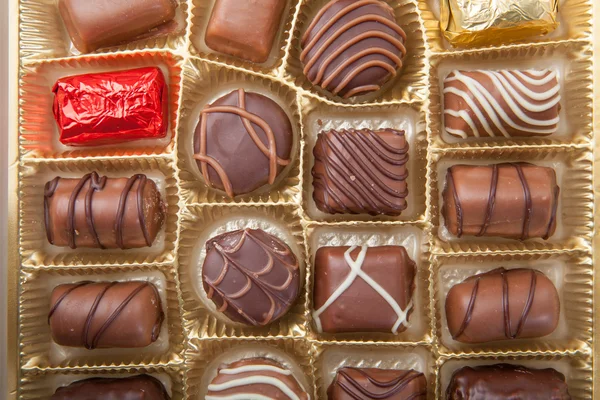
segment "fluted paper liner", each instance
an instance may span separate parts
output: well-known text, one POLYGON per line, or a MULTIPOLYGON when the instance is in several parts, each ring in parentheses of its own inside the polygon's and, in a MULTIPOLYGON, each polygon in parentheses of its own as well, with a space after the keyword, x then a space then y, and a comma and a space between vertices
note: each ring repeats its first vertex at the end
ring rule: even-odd
POLYGON ((286 202, 294 202, 300 195, 301 188, 299 180, 300 170, 300 117, 297 94, 293 88, 276 80, 261 76, 191 58, 187 60, 183 69, 183 95, 177 142, 177 156, 180 173, 180 187, 182 196, 189 203, 205 203, 286 202), (230 199, 223 191, 209 187, 205 182, 194 158, 194 134, 203 108, 223 96, 239 88, 264 95, 279 104, 289 117, 293 130, 294 138, 292 150, 290 154, 291 162, 279 175, 272 186, 266 185, 253 192, 230 199))
POLYGON ((425 375, 428 390, 427 398, 433 398, 435 390, 435 378, 437 371, 434 358, 430 347, 406 345, 402 346, 378 343, 372 346, 342 343, 338 344, 314 342, 313 347, 315 348, 314 363, 316 374, 316 388, 318 399, 327 399, 327 390, 335 378, 337 371, 344 367, 408 370, 412 369, 425 375))
POLYGON ((216 375, 218 367, 222 364, 227 364, 249 358, 268 358, 279 363, 286 368, 290 370, 295 378, 310 396, 310 399, 316 399, 314 392, 314 370, 311 345, 306 340, 292 339, 268 339, 255 337, 247 339, 213 340, 191 340, 189 349, 186 353, 186 362, 188 370, 186 382, 186 398, 192 400, 204 399, 209 384, 216 375))
POLYGON ((101 156, 130 156, 172 153, 177 123, 177 113, 179 102, 182 58, 167 52, 138 52, 122 54, 97 55, 66 59, 29 63, 23 66, 19 82, 20 90, 20 149, 23 159, 38 158, 77 158, 101 156), (54 94, 51 90, 58 79, 69 76, 91 73, 117 71, 150 66, 157 66, 163 71, 168 89, 169 120, 166 137, 158 139, 146 139, 122 143, 98 146, 66 146, 59 141, 59 130, 53 114, 54 94))
POLYGON ((303 66, 300 60, 301 48, 300 39, 315 16, 319 11, 330 0, 305 0, 300 7, 298 16, 284 72, 284 78, 305 90, 311 95, 319 98, 323 101, 346 104, 407 102, 424 98, 426 87, 426 61, 425 56, 426 50, 423 30, 417 7, 417 1, 411 0, 383 0, 393 8, 396 21, 406 33, 407 37, 406 44, 407 54, 402 61, 403 65, 402 69, 379 91, 354 98, 344 99, 329 92, 311 83, 303 73, 303 66))
MULTIPOLYGON (((82 54, 73 46, 58 9, 58 0, 22 0, 19 5, 20 19, 20 58, 25 59, 42 59, 77 56, 82 54)), ((186 40, 186 29, 189 4, 190 0, 178 0, 178 6, 174 20, 178 23, 176 31, 168 35, 147 38, 126 43, 116 46, 102 48, 90 54, 109 53, 146 49, 164 49, 175 50, 182 47, 186 40)))
POLYGON ((425 115, 424 106, 420 103, 397 105, 373 106, 352 108, 328 105, 315 99, 304 97, 302 105, 303 125, 304 133, 303 208, 306 220, 332 222, 355 221, 369 222, 376 221, 424 221, 426 199, 427 134, 425 128, 425 115), (405 135, 409 148, 409 156, 407 165, 408 173, 407 181, 408 185, 407 208, 403 210, 400 216, 371 216, 367 214, 330 214, 320 211, 317 207, 313 198, 313 182, 312 169, 314 165, 314 157, 313 152, 319 132, 333 129, 337 130, 350 128, 360 129, 365 128, 375 130, 389 128, 405 131, 405 135))
POLYGON ((32 161, 24 163, 20 171, 20 249, 23 266, 66 266, 74 264, 81 265, 109 265, 155 263, 164 263, 173 262, 175 248, 178 236, 178 222, 179 200, 172 162, 164 158, 145 157, 143 158, 87 159, 64 161, 32 161), (71 178, 79 178, 92 171, 111 177, 130 177, 137 173, 145 174, 156 183, 166 208, 166 217, 162 228, 151 247, 124 250, 118 249, 99 249, 58 247, 48 243, 44 223, 44 184, 57 176, 71 178))
POLYGON ((429 79, 430 97, 428 112, 428 120, 433 146, 444 148, 460 148, 475 147, 529 145, 533 146, 567 144, 589 144, 593 137, 592 120, 592 76, 593 66, 590 58, 591 46, 585 42, 556 43, 526 47, 516 47, 432 56, 429 79), (556 133, 542 137, 486 137, 462 139, 446 133, 444 125, 444 107, 443 100, 444 80, 454 69, 465 70, 488 69, 492 70, 507 69, 551 69, 557 71, 560 86, 561 108, 559 115, 560 120, 556 133))
POLYGON ((436 305, 436 320, 439 349, 442 354, 480 354, 486 352, 508 352, 581 351, 587 350, 592 338, 592 300, 593 296, 592 277, 592 259, 589 254, 576 252, 548 252, 544 253, 525 253, 516 255, 494 254, 471 256, 445 257, 435 257, 433 263, 436 305), (540 338, 518 339, 476 344, 466 344, 453 339, 448 329, 445 310, 446 297, 450 289, 455 285, 474 275, 490 271, 503 266, 507 269, 524 268, 539 270, 550 279, 557 289, 560 301, 560 319, 555 332, 540 338))
POLYGON ((20 303, 22 364, 24 368, 36 367, 41 368, 89 367, 96 366, 118 366, 138 364, 163 364, 181 362, 183 358, 184 338, 175 273, 171 266, 144 266, 137 268, 118 267, 92 268, 69 267, 61 268, 25 270, 21 275, 22 290, 20 303), (91 350, 59 345, 53 341, 48 320, 51 293, 57 285, 80 282, 86 280, 98 282, 107 281, 146 281, 155 285, 159 293, 165 318, 162 324, 159 336, 155 342, 143 348, 112 348, 91 350))
POLYGON ((179 266, 185 323, 190 338, 207 338, 263 336, 285 336, 294 337, 303 336, 306 331, 306 271, 304 238, 300 218, 295 207, 287 206, 220 207, 208 206, 190 206, 184 210, 182 218, 182 234, 180 246, 179 266), (275 236, 288 245, 299 261, 301 289, 297 300, 289 311, 279 319, 264 327, 254 327, 232 321, 217 310, 213 302, 207 298, 202 283, 202 266, 206 253, 205 247, 207 240, 220 234, 244 228, 261 229, 275 236))
POLYGON ((592 161, 592 156, 585 148, 561 147, 538 149, 516 147, 514 148, 500 148, 452 151, 432 154, 433 161, 431 186, 431 213, 434 226, 434 250, 448 253, 526 251, 579 249, 588 250, 593 228, 592 161), (497 237, 487 237, 465 236, 458 238, 450 233, 444 225, 444 218, 441 212, 443 203, 442 194, 445 185, 447 168, 457 164, 484 165, 505 162, 518 162, 520 161, 528 162, 539 166, 550 167, 556 171, 557 183, 560 189, 557 217, 556 232, 547 240, 534 238, 522 241, 497 237))

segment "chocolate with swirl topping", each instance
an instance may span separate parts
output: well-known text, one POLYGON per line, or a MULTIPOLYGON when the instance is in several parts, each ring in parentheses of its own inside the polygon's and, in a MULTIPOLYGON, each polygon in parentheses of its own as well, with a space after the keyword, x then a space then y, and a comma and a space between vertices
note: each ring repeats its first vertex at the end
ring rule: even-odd
POLYGON ((67 386, 63 387, 57 389, 51 400, 112 400, 116 399, 131 400, 170 400, 170 397, 163 385, 158 379, 148 375, 139 375, 125 378, 91 378, 74 382, 67 386))
POLYGON ((357 368, 345 367, 338 370, 334 380, 328 388, 328 400, 382 399, 391 400, 426 400, 427 396, 427 383, 424 374, 413 370, 393 370, 370 368, 357 368))
POLYGON ((78 179, 57 177, 46 183, 44 195, 44 208, 46 232, 49 243, 58 246, 98 248, 104 249, 119 248, 124 249, 151 246, 161 227, 165 216, 165 207, 155 182, 140 173, 129 178, 114 178, 100 177, 95 171, 78 179))

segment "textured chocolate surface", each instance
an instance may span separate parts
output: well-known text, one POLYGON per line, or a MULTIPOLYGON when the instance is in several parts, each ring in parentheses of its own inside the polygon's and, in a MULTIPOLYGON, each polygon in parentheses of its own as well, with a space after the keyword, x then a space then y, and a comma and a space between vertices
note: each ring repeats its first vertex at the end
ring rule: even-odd
POLYGON ((59 0, 58 5, 61 16, 74 46, 80 51, 84 53, 92 52, 99 48, 116 45, 132 40, 173 19, 177 8, 177 1, 171 0, 59 0))
POLYGON ((402 60, 406 54, 406 34, 396 22, 393 10, 386 2, 379 0, 332 0, 319 11, 303 35, 301 42, 302 52, 300 58, 304 66, 304 73, 312 83, 344 98, 366 94, 380 89, 382 85, 394 77, 402 66, 402 60))
POLYGON ((84 347, 88 349, 101 348, 128 348, 145 347, 157 340, 164 317, 161 301, 157 288, 153 284, 143 281, 119 282, 96 282, 84 281, 79 283, 58 285, 52 292, 50 303, 51 307, 48 318, 53 339, 57 344, 72 347, 84 347))
POLYGON ((473 367, 464 367, 455 372, 447 389, 446 399, 451 400, 566 400, 571 400, 564 375, 551 368, 543 369, 533 369, 511 364, 497 364, 492 365, 473 367))
POLYGON ((56 246, 68 246, 74 249, 78 247, 109 249, 116 248, 124 249, 151 246, 162 226, 165 216, 166 210, 155 182, 140 173, 129 178, 113 178, 101 177, 93 171, 79 179, 57 177, 46 183, 44 197, 45 226, 48 242, 56 246))
POLYGON ((258 0, 250 1, 228 0, 216 0, 206 31, 205 40, 208 47, 216 51, 258 63, 263 63, 267 60, 273 46, 274 39, 279 29, 281 19, 287 0, 258 0))
POLYGON ((510 269, 499 268, 486 273, 475 275, 452 287, 447 296, 445 305, 448 328, 454 339, 466 343, 478 343, 509 339, 541 337, 552 333, 558 325, 560 313, 560 300, 554 284, 541 272, 533 269, 510 269))
POLYGON ((318 331, 330 333, 357 332, 388 332, 396 333, 404 331, 412 308, 412 297, 414 288, 415 264, 409 257, 404 247, 398 246, 362 247, 354 246, 320 247, 315 256, 313 318, 318 331))
POLYGON ((117 399, 122 400, 170 400, 170 397, 161 382, 152 376, 146 375, 139 375, 137 376, 122 378, 91 378, 75 382, 65 387, 57 389, 51 400, 113 400, 117 399))
POLYGON ((444 79, 444 119, 446 131, 451 135, 462 138, 473 137, 522 137, 545 136, 555 133, 559 123, 560 99, 560 85, 557 78, 557 71, 549 70, 502 70, 498 71, 478 70, 474 71, 453 71, 444 79))
POLYGON ((559 193, 555 171, 551 168, 525 163, 505 163, 484 166, 464 165, 456 165, 449 168, 446 177, 446 184, 443 194, 444 203, 442 211, 447 229, 454 235, 496 236, 524 240, 530 238, 549 238, 555 232, 559 193))
POLYGON ((408 145, 404 132, 390 129, 374 131, 367 129, 357 130, 352 129, 339 131, 333 130, 320 133, 313 151, 315 162, 312 170, 314 191, 313 198, 319 210, 331 214, 342 213, 398 216, 407 206, 406 198, 408 194, 407 179, 408 145))
POLYGON ((231 399, 279 399, 302 400, 310 400, 310 396, 305 391, 290 371, 276 362, 265 358, 250 358, 219 367, 217 375, 208 386, 208 392, 204 399, 208 400, 231 399))
POLYGON ((206 183, 210 186, 226 192, 229 197, 251 192, 266 184, 273 184, 278 174, 291 162, 290 157, 293 144, 293 132, 289 118, 277 103, 262 95, 255 93, 246 93, 242 88, 226 95, 204 108, 195 132, 194 143, 195 158, 206 183))
POLYGON ((425 376, 423 374, 413 370, 391 370, 371 368, 354 368, 346 367, 338 370, 334 380, 328 389, 328 400, 368 400, 375 399, 398 400, 426 400, 427 396, 427 384, 425 376))
POLYGON ((298 260, 289 247, 277 238, 261 230, 246 229, 226 233, 210 239, 206 245, 206 255, 202 269, 203 285, 209 299, 213 301, 218 310, 234 321, 256 326, 264 326, 280 318, 292 307, 298 296, 300 289, 300 276, 298 260))

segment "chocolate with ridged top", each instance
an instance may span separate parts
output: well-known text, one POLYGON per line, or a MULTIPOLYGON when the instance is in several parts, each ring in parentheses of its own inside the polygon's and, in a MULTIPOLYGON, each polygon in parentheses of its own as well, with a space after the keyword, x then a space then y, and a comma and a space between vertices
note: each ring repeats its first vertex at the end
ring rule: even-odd
POLYGON ((157 340, 164 318, 164 314, 159 293, 156 287, 151 283, 144 281, 116 282, 99 282, 83 281, 78 283, 60 285, 53 289, 50 301, 51 307, 48 317, 53 340, 60 345, 74 347, 84 347, 88 349, 101 348, 134 348, 148 346, 157 340))
POLYGON ((559 195, 559 189, 554 169, 522 162, 487 165, 454 165, 448 169, 443 197, 444 202, 442 210, 446 226, 450 233, 459 237, 463 235, 488 236, 495 236, 523 240, 530 238, 540 238, 547 239, 555 233, 559 195))
POLYGON ((119 248, 124 249, 151 246, 159 232, 165 218, 166 209, 156 183, 142 174, 136 174, 129 178, 116 178, 100 177, 95 171, 77 179, 57 177, 45 184, 44 201, 45 226, 47 238, 50 244, 63 247, 68 246, 74 249, 79 247, 109 249, 119 248))
POLYGON ((398 216, 407 206, 408 187, 407 180, 408 144, 404 132, 391 129, 373 131, 368 129, 351 129, 339 131, 333 130, 319 133, 313 152, 315 159, 312 171, 314 188, 313 197, 318 209, 326 213, 362 214, 398 216))
POLYGON ((378 90, 387 82, 394 77, 402 66, 402 60, 406 54, 406 34, 396 22, 393 10, 386 2, 379 0, 332 0, 320 10, 306 30, 301 40, 302 52, 300 58, 304 66, 304 73, 312 83, 344 98, 362 95, 378 90))
POLYGON ((499 340, 542 337, 553 332, 558 325, 560 313, 560 300, 555 286, 542 272, 531 269, 510 269, 500 268, 467 278, 465 281, 452 287, 448 293, 445 305, 448 329, 455 340, 466 343, 481 343, 499 340))
POLYGON ((542 369, 527 368, 522 366, 509 364, 490 365, 473 367, 464 367, 454 372, 446 392, 446 400, 570 400, 568 389, 564 375, 552 368, 542 369))
POLYGON ((218 310, 234 321, 255 326, 264 326, 280 318, 293 306, 300 292, 300 274, 298 260, 289 247, 279 239, 259 229, 246 229, 229 232, 212 238, 206 243, 206 255, 202 269, 203 285, 209 299, 213 301, 218 310))
POLYGON ((424 374, 413 370, 394 370, 371 368, 357 368, 345 367, 338 370, 334 379, 328 389, 328 400, 361 400, 365 399, 398 400, 426 400, 427 396, 427 383, 424 374))
POLYGON ((163 385, 158 379, 148 375, 139 375, 125 378, 92 378, 78 381, 57 389, 51 400, 112 400, 116 399, 123 400, 170 400, 170 397, 163 385))

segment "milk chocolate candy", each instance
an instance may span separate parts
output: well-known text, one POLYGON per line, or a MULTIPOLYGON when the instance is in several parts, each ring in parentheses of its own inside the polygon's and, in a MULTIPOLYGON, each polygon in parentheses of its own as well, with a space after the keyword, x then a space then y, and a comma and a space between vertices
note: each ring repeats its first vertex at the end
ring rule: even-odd
POLYGON ((453 71, 444 79, 444 122, 447 133, 460 138, 475 137, 530 137, 551 135, 556 132, 560 121, 559 113, 561 108, 560 86, 556 70, 545 70, 498 70, 453 71))
POLYGON ((372 368, 357 368, 345 367, 338 370, 334 379, 328 389, 328 400, 352 400, 375 399, 398 400, 426 400, 427 396, 427 383, 424 374, 418 372, 413 370, 391 370, 372 368))
POLYGON ((412 297, 414 288, 415 264, 409 257, 404 247, 398 246, 363 247, 354 246, 322 247, 315 254, 314 305, 313 318, 318 332, 336 333, 353 332, 378 332, 397 333, 406 330, 409 316, 413 306, 412 297))
POLYGON ((59 0, 58 5, 60 13, 68 33, 75 47, 82 53, 92 52, 99 48, 116 45, 132 40, 173 19, 175 15, 177 4, 176 0, 59 0))
POLYGON ((218 52, 227 54, 256 63, 263 63, 267 60, 272 48, 275 37, 279 29, 281 19, 287 0, 258 0, 250 1, 228 0, 216 0, 206 31, 205 40, 208 47, 218 52))
POLYGON ((481 343, 499 340, 542 337, 553 332, 558 324, 560 313, 560 300, 554 284, 541 272, 533 269, 510 269, 500 268, 467 278, 465 281, 452 287, 447 296, 445 305, 448 328, 454 340, 466 343, 481 343))
POLYGON ((464 235, 485 236, 495 236, 523 240, 530 238, 540 238, 547 239, 555 233, 559 193, 555 171, 551 168, 538 166, 527 163, 504 163, 484 166, 468 165, 454 165, 448 169, 443 197, 444 203, 442 210, 445 221, 445 225, 451 234, 460 237, 464 235))
POLYGON ((48 242, 56 246, 68 246, 74 249, 79 247, 109 249, 117 248, 124 249, 151 246, 160 230, 165 218, 166 209, 155 182, 141 173, 128 178, 114 178, 100 177, 95 171, 77 179, 57 177, 46 183, 44 197, 45 226, 48 242))
POLYGON ((564 375, 551 368, 543 369, 536 369, 510 364, 498 364, 474 367, 464 367, 455 372, 447 389, 446 400, 571 400, 564 375))
POLYGON ((160 381, 153 377, 148 375, 139 375, 137 376, 122 378, 91 378, 75 382, 67 386, 63 387, 57 389, 51 400, 113 400, 117 399, 126 400, 170 400, 170 397, 163 385, 160 381))
POLYGON ((53 290, 50 301, 51 308, 48 317, 53 340, 60 345, 72 347, 84 347, 88 349, 103 348, 135 348, 148 346, 157 340, 164 317, 160 296, 156 287, 151 283, 143 281, 119 282, 98 282, 84 281, 79 283, 59 285, 53 290))

